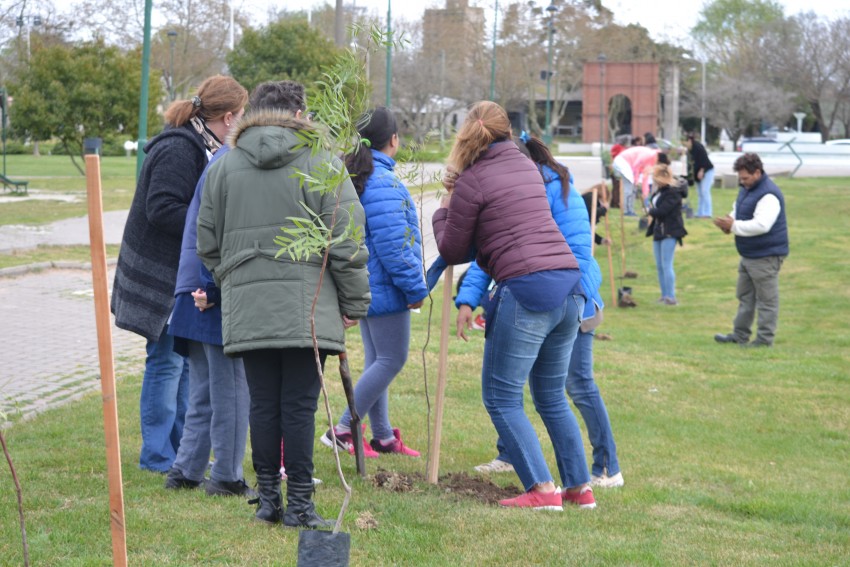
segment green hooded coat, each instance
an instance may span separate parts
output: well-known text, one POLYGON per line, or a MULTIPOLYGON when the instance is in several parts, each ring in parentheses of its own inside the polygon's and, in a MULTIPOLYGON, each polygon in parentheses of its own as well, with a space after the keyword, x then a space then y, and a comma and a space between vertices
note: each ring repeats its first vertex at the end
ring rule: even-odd
MULTIPOLYGON (((335 237, 343 232, 352 218, 363 234, 365 216, 351 181, 347 178, 332 192, 309 191, 309 183, 301 183, 298 173, 314 176, 329 164, 339 170, 345 170, 342 162, 325 151, 312 152, 298 135, 314 129, 311 123, 281 111, 264 110, 245 115, 227 141, 231 150, 209 168, 204 186, 198 220, 197 251, 202 261, 213 274, 221 290, 222 326, 225 353, 231 355, 256 349, 312 348, 310 313, 320 278, 322 257, 316 254, 307 260, 292 260, 287 253, 274 258, 280 248, 273 239, 282 234, 281 227, 296 226, 288 217, 309 218, 313 216, 304 206, 319 215, 326 226, 331 226, 332 215, 337 212, 332 232, 335 237)), ((348 239, 332 245, 316 308, 315 325, 319 348, 334 353, 344 351, 344 331, 342 315, 358 320, 366 315, 371 299, 366 266, 369 255, 364 244, 348 239)))

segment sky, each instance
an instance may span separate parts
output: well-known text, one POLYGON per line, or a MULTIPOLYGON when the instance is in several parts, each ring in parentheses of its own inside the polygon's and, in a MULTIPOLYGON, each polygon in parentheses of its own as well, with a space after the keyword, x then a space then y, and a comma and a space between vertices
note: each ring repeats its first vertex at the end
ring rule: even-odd
MULTIPOLYGON (((688 31, 696 22, 701 8, 706 0, 602 0, 603 5, 614 12, 617 23, 624 25, 635 23, 644 26, 655 41, 665 41, 689 48, 688 31)), ((443 8, 446 0, 344 0, 346 4, 353 3, 385 18, 389 1, 391 5, 393 18, 416 19, 421 17, 425 8, 443 8)), ((841 15, 850 15, 850 0, 778 0, 785 8, 786 15, 792 15, 807 10, 813 10, 817 13, 832 18, 841 15)), ((284 7, 291 10, 306 9, 327 4, 335 5, 335 0, 241 0, 245 9, 249 9, 258 19, 258 24, 264 20, 269 5, 284 7)), ((489 26, 496 0, 470 0, 470 4, 485 8, 489 26)), ((513 0, 500 0, 499 4, 503 7, 513 0)), ((546 0, 537 0, 540 5, 548 4, 546 0)), ((241 1, 233 0, 236 6, 241 1)))

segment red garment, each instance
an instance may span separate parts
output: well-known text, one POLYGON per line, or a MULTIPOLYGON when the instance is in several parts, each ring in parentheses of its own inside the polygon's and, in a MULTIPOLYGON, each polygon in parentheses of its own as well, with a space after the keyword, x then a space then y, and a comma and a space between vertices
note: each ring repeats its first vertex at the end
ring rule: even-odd
POLYGON ((612 159, 616 157, 626 148, 620 144, 615 144, 611 147, 610 154, 612 159))

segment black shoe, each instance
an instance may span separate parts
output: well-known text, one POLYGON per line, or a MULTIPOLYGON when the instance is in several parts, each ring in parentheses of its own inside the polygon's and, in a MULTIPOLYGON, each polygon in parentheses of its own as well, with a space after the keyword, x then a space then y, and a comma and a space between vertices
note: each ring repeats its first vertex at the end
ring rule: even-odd
POLYGON ((714 336, 714 340, 719 343, 725 343, 746 344, 746 342, 739 339, 736 335, 732 334, 717 334, 714 336))
POLYGON ((314 504, 311 499, 315 489, 313 483, 296 483, 290 480, 287 484, 287 507, 283 517, 283 523, 285 527, 315 529, 332 527, 336 522, 324 519, 316 512, 314 504))
POLYGON ((213 479, 208 479, 205 484, 206 494, 210 496, 243 496, 249 498, 257 498, 257 493, 246 484, 243 478, 235 481, 217 481, 213 479))
POLYGON ((168 471, 164 487, 167 489, 177 490, 182 489, 193 489, 197 488, 205 482, 203 481, 194 481, 183 476, 182 472, 177 469, 173 468, 168 471))
POLYGON ((268 524, 276 524, 280 522, 283 515, 281 492, 281 479, 279 471, 272 471, 258 470, 257 477, 258 496, 254 499, 249 500, 248 503, 257 505, 255 520, 268 524))

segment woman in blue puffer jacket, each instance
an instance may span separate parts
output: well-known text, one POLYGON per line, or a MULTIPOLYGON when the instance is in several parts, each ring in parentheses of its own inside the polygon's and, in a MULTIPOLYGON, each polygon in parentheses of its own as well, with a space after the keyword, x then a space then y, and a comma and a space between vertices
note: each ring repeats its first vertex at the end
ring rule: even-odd
MULTIPOLYGON (((599 290, 602 279, 600 268, 592 254, 592 236, 587 209, 581 196, 575 188, 572 177, 564 166, 555 160, 543 142, 524 133, 517 144, 538 166, 544 179, 548 199, 553 216, 579 264, 581 275, 581 283, 588 298, 582 318, 582 323, 573 347, 566 383, 567 394, 579 410, 586 425, 593 450, 591 486, 608 487, 622 486, 623 482, 608 414, 593 375, 593 342, 596 327, 602 319, 603 302, 599 290), (561 181, 569 178, 569 184, 565 187, 561 181)), ((486 312, 487 298, 485 292, 491 279, 477 264, 473 262, 457 295, 456 304, 459 310, 458 321, 459 334, 470 327, 472 312, 481 302, 486 312)), ((479 472, 505 472, 513 469, 500 439, 497 445, 500 454, 493 461, 476 467, 479 472)))
MULTIPOLYGON (((418 452, 405 446, 398 429, 391 426, 388 409, 388 387, 407 361, 410 335, 410 310, 420 308, 428 294, 424 276, 420 231, 416 207, 408 190, 394 173, 395 157, 400 145, 396 120, 389 109, 379 106, 360 119, 358 131, 362 141, 359 149, 347 157, 346 164, 366 215, 365 241, 369 252, 368 269, 372 301, 366 318, 359 321, 365 356, 364 371, 354 390, 355 408, 360 416, 368 415, 373 437, 368 445, 364 442, 364 456, 376 457, 381 453, 396 453, 419 457, 418 452)), ((340 448, 353 454, 350 415, 347 409, 335 429, 335 436, 340 448)), ((329 430, 320 439, 325 445, 332 446, 333 442, 329 430)))

